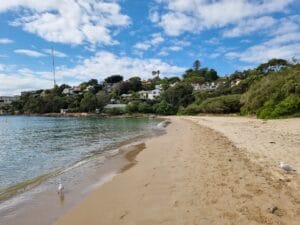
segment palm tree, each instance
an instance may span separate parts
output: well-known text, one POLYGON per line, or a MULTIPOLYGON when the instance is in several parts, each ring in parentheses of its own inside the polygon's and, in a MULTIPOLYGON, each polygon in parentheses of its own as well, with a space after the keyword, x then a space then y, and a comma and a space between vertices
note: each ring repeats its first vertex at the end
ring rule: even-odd
POLYGON ((158 71, 152 71, 152 76, 157 76, 159 79, 160 71, 161 70, 156 70, 158 71))

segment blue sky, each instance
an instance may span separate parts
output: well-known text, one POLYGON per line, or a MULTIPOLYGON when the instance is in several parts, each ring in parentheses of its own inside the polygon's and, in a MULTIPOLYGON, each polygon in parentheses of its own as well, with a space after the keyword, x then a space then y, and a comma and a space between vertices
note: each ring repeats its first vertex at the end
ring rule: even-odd
POLYGON ((95 78, 101 81, 106 77, 113 74, 121 74, 126 78, 138 75, 145 79, 151 77, 151 70, 160 70, 162 76, 180 76, 186 69, 190 67, 195 59, 199 59, 203 67, 215 68, 221 76, 240 70, 254 67, 272 58, 283 58, 288 59, 300 57, 300 3, 296 0, 147 0, 45 0, 41 1, 33 0, 1 0, 0 5, 0 95, 9 95, 18 94, 22 91, 43 88, 49 88, 53 86, 50 49, 55 48, 55 55, 58 84, 67 83, 73 85, 95 78))

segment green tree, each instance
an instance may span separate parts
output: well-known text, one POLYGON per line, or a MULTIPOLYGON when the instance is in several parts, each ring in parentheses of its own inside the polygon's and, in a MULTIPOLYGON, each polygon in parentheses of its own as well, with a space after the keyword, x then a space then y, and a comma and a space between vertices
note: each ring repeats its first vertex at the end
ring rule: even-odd
POLYGON ((98 83, 97 79, 90 79, 87 83, 87 85, 96 86, 98 85, 98 83))
POLYGON ((130 91, 136 92, 142 90, 142 85, 141 78, 139 77, 132 77, 129 79, 130 91))
POLYGON ((123 81, 123 76, 119 75, 114 75, 107 77, 105 80, 105 82, 111 84, 118 83, 122 81, 123 81))
POLYGON ((207 71, 205 75, 205 77, 206 81, 211 82, 216 80, 220 77, 216 74, 218 73, 213 69, 211 69, 207 71))
POLYGON ((96 96, 89 92, 87 92, 82 99, 80 103, 80 110, 84 112, 90 112, 95 111, 95 110, 97 107, 97 100, 96 96))
POLYGON ((258 66, 257 69, 258 71, 263 73, 267 73, 271 71, 278 71, 282 69, 290 66, 290 65, 287 60, 281 59, 272 59, 265 63, 264 63, 258 66))
POLYGON ((194 71, 199 71, 199 70, 201 66, 201 64, 199 60, 198 59, 196 60, 195 61, 193 64, 194 71))
POLYGON ((162 96, 163 100, 164 100, 169 104, 175 108, 177 111, 180 106, 181 106, 185 107, 191 103, 194 99, 193 94, 193 88, 190 84, 186 83, 179 83, 172 87, 171 87, 164 92, 162 96))
POLYGON ((101 111, 103 110, 105 105, 109 102, 110 98, 110 97, 106 92, 102 91, 98 92, 96 96, 97 102, 97 107, 96 105, 97 109, 99 109, 101 111))
POLYGON ((162 101, 158 103, 154 106, 155 110, 156 113, 158 114, 165 115, 169 115, 176 114, 177 110, 178 109, 175 109, 171 104, 170 105, 167 101, 163 100, 162 101))

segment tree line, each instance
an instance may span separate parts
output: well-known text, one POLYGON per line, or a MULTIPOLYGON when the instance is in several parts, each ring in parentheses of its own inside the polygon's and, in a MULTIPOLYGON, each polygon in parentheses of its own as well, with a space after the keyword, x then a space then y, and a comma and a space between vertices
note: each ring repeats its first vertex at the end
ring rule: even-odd
POLYGON ((109 76, 100 84, 97 79, 92 79, 79 85, 79 93, 75 94, 65 94, 64 90, 71 87, 65 84, 53 88, 49 90, 40 90, 22 95, 21 99, 13 103, 9 108, 12 112, 27 113, 59 113, 61 109, 66 109, 70 112, 96 112, 109 114, 138 113, 150 113, 166 115, 172 115, 176 114, 185 115, 204 113, 236 113, 244 115, 251 114, 257 115, 260 118, 275 118, 294 115, 295 116, 299 115, 300 107, 300 65, 298 61, 291 62, 281 59, 273 59, 256 67, 257 68, 241 71, 237 71, 225 77, 219 77, 216 70, 205 67, 202 68, 199 60, 195 61, 190 69, 187 69, 181 78, 177 77, 170 77, 160 78, 160 71, 153 71, 153 78, 143 82, 140 77, 136 76, 126 80, 120 75, 115 75, 109 76), (154 99, 141 99, 139 93, 141 91, 153 90, 158 84, 162 89, 160 96, 154 99), (110 103, 121 103, 127 105, 125 109, 114 108, 107 110, 104 106, 110 103), (218 85, 212 88, 201 86, 215 82, 218 85), (199 85, 199 89, 195 89, 195 85, 199 85), (129 95, 123 99, 123 94, 129 95))

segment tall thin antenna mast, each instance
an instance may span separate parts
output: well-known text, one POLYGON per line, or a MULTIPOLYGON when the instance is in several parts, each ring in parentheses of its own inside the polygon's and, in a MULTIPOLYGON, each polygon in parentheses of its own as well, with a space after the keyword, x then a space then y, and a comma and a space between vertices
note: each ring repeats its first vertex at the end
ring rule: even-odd
POLYGON ((54 86, 55 87, 56 87, 56 83, 55 72, 55 65, 54 54, 54 50, 52 46, 51 50, 52 56, 52 60, 53 72, 54 86))

